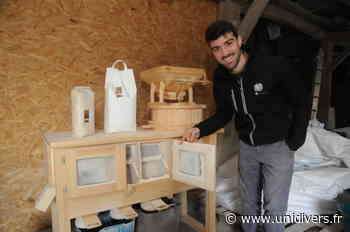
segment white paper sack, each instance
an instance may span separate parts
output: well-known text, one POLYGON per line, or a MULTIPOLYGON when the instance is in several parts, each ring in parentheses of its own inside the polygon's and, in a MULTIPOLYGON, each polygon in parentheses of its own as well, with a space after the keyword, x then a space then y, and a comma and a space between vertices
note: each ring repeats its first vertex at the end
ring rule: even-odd
POLYGON ((106 71, 105 86, 105 101, 104 124, 104 129, 105 133, 109 133, 123 131, 136 131, 136 105, 137 91, 133 71, 132 69, 128 69, 124 61, 118 60, 113 63, 112 67, 108 67, 106 71), (114 67, 118 63, 122 63, 124 66, 124 70, 119 70, 114 67))
POLYGON ((307 132, 307 138, 305 144, 299 149, 298 149, 297 153, 310 154, 320 154, 329 157, 343 158, 348 156, 350 156, 350 139, 342 137, 336 133, 317 127, 308 127, 307 132))
POLYGON ((337 134, 338 133, 331 132, 319 127, 309 126, 307 132, 306 140, 303 146, 296 151, 295 156, 296 165, 299 166, 304 164, 306 166, 316 166, 335 165, 339 165, 339 161, 342 160, 349 168, 350 154, 350 139, 345 138, 337 134))
POLYGON ((298 171, 294 173, 292 181, 291 191, 296 192, 301 192, 307 194, 316 198, 327 200, 331 200, 335 198, 337 194, 341 192, 345 189, 350 187, 350 182, 348 181, 350 178, 350 168, 328 167, 319 167, 311 169, 302 171, 298 171))
POLYGON ((350 168, 341 167, 341 160, 345 163, 350 157, 350 140, 332 132, 326 130, 317 122, 311 122, 307 130, 307 135, 305 143, 301 148, 296 151, 295 158, 295 166, 289 198, 288 207, 288 212, 303 212, 307 214, 326 214, 335 213, 337 209, 335 199, 337 195, 345 189, 350 188, 350 168))
POLYGON ((303 213, 307 215, 322 215, 333 214, 336 212, 337 204, 336 206, 336 201, 327 201, 318 199, 318 202, 311 198, 309 199, 301 198, 303 199, 299 201, 293 200, 293 203, 288 205, 287 215, 288 214, 293 214, 291 213, 298 214, 303 213))
POLYGON ((310 215, 331 214, 335 213, 335 212, 337 208, 336 201, 334 200, 326 200, 321 198, 323 197, 317 195, 294 191, 292 188, 289 196, 288 213, 302 213, 310 215))

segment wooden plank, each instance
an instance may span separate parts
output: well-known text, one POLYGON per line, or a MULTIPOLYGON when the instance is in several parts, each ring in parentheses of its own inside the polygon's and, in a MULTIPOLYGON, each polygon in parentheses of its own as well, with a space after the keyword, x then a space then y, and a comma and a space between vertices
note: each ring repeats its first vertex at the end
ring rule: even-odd
POLYGON ((93 214, 81 216, 76 219, 76 223, 78 223, 78 228, 91 229, 101 226, 102 224, 96 213, 93 214))
POLYGON ((185 191, 186 192, 182 192, 180 193, 181 209, 181 216, 185 216, 188 215, 188 207, 187 196, 187 192, 185 191))
POLYGON ((239 26, 238 33, 242 38, 243 42, 246 42, 257 23, 258 21, 269 1, 270 0, 254 0, 254 1, 248 9, 244 18, 239 26))
MULTIPOLYGON (((261 16, 262 17, 269 19, 273 21, 287 25, 296 29, 316 39, 324 39, 328 33, 324 29, 313 23, 299 16, 294 13, 284 9, 280 7, 270 3, 264 9, 261 16)), ((244 3, 238 0, 234 1, 240 4, 242 12, 247 12, 248 10, 244 3)), ((333 36, 336 37, 335 33, 333 36)))
POLYGON ((312 104, 311 111, 311 119, 315 119, 317 118, 318 106, 320 91, 320 86, 322 78, 322 71, 324 60, 324 53, 322 48, 320 48, 317 57, 317 65, 315 74, 313 80, 312 92, 313 92, 312 104))
POLYGON ((210 232, 215 232, 216 230, 216 192, 214 191, 206 191, 206 209, 205 213, 206 219, 206 224, 205 226, 207 231, 210 232))
POLYGON ((55 199, 51 205, 51 214, 52 228, 52 232, 59 232, 60 230, 59 220, 57 219, 59 219, 59 215, 58 215, 59 213, 57 207, 57 206, 55 199))
MULTIPOLYGON (((62 150, 59 150, 54 152, 53 157, 54 155, 54 166, 56 182, 55 181, 56 193, 56 206, 54 210, 57 211, 52 213, 52 216, 58 218, 53 218, 53 221, 55 221, 55 225, 59 227, 57 228, 53 228, 53 232, 71 232, 71 227, 68 215, 67 214, 67 207, 65 199, 66 199, 67 195, 67 186, 65 181, 67 178, 67 173, 63 171, 58 171, 62 169, 62 164, 64 160, 65 153, 62 152, 62 150)), ((80 215, 76 215, 78 216, 82 215, 81 213, 80 215)), ((95 213, 96 211, 95 212, 91 212, 91 213, 95 213)))
POLYGON ((332 68, 332 70, 335 70, 337 67, 338 66, 345 60, 346 60, 347 57, 350 56, 350 48, 348 48, 343 52, 339 55, 339 56, 335 58, 334 64, 332 68))
POLYGON ((332 42, 328 41, 322 41, 322 46, 324 50, 324 61, 322 71, 322 78, 320 90, 320 95, 318 105, 317 119, 323 122, 327 125, 328 119, 331 100, 331 93, 332 75, 333 55, 334 45, 332 42))
POLYGON ((208 144, 217 145, 218 135, 224 133, 224 128, 221 129, 210 135, 206 136, 201 139, 202 142, 208 144))
POLYGON ((56 192, 56 188, 55 190, 54 186, 47 184, 44 188, 44 189, 40 194, 38 198, 35 202, 35 208, 41 211, 46 212, 54 198, 55 198, 56 192))
MULTIPOLYGON (((204 225, 199 222, 191 216, 189 215, 188 214, 187 192, 185 191, 180 193, 181 208, 180 210, 181 220, 185 223, 189 225, 191 227, 196 231, 199 232, 203 232, 208 231, 209 225, 204 225)), ((211 221, 216 219, 215 214, 214 215, 210 215, 212 218, 205 219, 211 221)), ((206 217, 209 217, 207 210, 206 212, 206 217)), ((215 232, 215 230, 211 231, 209 232, 215 232)))
POLYGON ((107 134, 102 131, 104 130, 97 131, 96 135, 89 136, 82 138, 73 138, 71 132, 62 132, 48 133, 44 135, 45 141, 53 148, 68 148, 84 146, 89 146, 106 144, 121 143, 131 142, 144 141, 155 139, 171 138, 182 137, 184 131, 172 131, 152 130, 138 129, 134 132, 127 132, 111 133, 107 134))
POLYGON ((48 184, 52 185, 50 186, 55 186, 55 182, 54 163, 54 156, 53 158, 54 151, 44 139, 44 151, 43 149, 44 157, 44 161, 45 165, 44 170, 45 168, 45 174, 48 178, 48 184))
MULTIPOLYGON (((200 232, 210 232, 205 230, 207 229, 200 223, 195 219, 192 217, 188 215, 181 217, 181 219, 182 221, 187 224, 195 230, 195 231, 200 232)), ((216 232, 214 231, 209 231, 212 232, 216 232)))
POLYGON ((271 0, 271 3, 288 11, 305 20, 309 22, 317 25, 326 30, 331 30, 334 25, 333 24, 330 20, 324 17, 317 15, 313 14, 312 12, 302 7, 296 2, 291 1, 287 0, 271 0))
POLYGON ((81 215, 86 215, 91 213, 104 211, 113 208, 117 208, 131 205, 147 201, 161 198, 161 197, 190 190, 196 187, 188 185, 169 179, 162 179, 160 180, 139 184, 129 185, 129 190, 124 192, 116 193, 117 192, 106 193, 101 195, 89 196, 84 197, 76 198, 65 199, 65 205, 67 214, 67 218, 74 218, 81 215))
MULTIPOLYGON (((205 213, 206 217, 206 224, 205 226, 207 231, 214 232, 216 231, 216 192, 214 191, 206 191, 206 209, 205 213)), ((224 133, 224 129, 220 129, 215 133, 203 138, 204 141, 206 138, 206 143, 214 145, 217 145, 218 140, 218 136, 220 133, 224 133)))
MULTIPOLYGON (((301 12, 297 15, 295 12, 296 10, 293 12, 285 9, 279 6, 272 4, 268 4, 263 10, 261 17, 267 18, 267 19, 288 25, 316 39, 324 39, 327 35, 327 39, 333 40, 339 44, 340 41, 344 43, 350 41, 349 37, 350 33, 348 32, 341 33, 337 32, 328 33, 314 22, 322 20, 322 19, 307 20, 306 18, 310 18, 311 16, 306 17, 301 17, 301 12), (344 36, 348 38, 349 39, 345 39, 344 36)), ((230 22, 230 11, 233 16, 237 10, 233 11, 228 2, 227 4, 226 1, 221 1, 219 7, 219 19, 228 19, 230 22)), ((244 2, 236 0, 234 2, 241 7, 241 12, 247 12, 248 9, 244 2)), ((255 25, 252 19, 251 25, 252 23, 252 30, 255 25)), ((328 22, 323 22, 323 24, 328 24, 328 22)), ((248 21, 248 17, 245 17, 246 19, 248 21)), ((241 25, 244 23, 242 21, 241 25)))

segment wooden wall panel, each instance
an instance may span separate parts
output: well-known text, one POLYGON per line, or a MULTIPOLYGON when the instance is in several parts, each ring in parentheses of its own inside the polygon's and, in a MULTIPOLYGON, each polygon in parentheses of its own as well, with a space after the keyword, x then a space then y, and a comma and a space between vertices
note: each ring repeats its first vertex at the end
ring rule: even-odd
MULTIPOLYGON (((96 93, 96 120, 97 128, 103 128, 104 80, 105 69, 116 59, 124 59, 135 72, 138 90, 138 103, 137 120, 139 124, 145 124, 148 118, 146 104, 149 100, 149 87, 138 80, 138 74, 142 71, 158 65, 172 65, 209 68, 208 74, 213 70, 213 60, 209 57, 204 38, 204 32, 208 24, 216 19, 216 4, 209 0, 178 0, 174 1, 144 0, 3 0, 0 4, 0 105, 0 231, 13 232, 35 232, 49 224, 49 215, 35 211, 33 199, 46 180, 42 169, 43 156, 41 135, 48 131, 71 130, 70 91, 74 85, 89 85, 96 93)), ((213 109, 210 87, 195 89, 195 100, 200 103, 209 105, 208 115, 213 109)))

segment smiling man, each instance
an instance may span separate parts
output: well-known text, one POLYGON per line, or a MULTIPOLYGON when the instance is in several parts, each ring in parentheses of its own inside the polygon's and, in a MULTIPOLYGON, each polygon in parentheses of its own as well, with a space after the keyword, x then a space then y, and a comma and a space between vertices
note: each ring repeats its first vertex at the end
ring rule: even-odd
POLYGON ((212 53, 217 61, 219 63, 225 67, 232 72, 238 73, 241 72, 247 60, 247 53, 242 53, 240 49, 242 45, 242 41, 241 37, 237 37, 236 33, 232 32, 227 32, 215 40, 210 42, 210 46, 212 53))
MULTIPOLYGON (((283 216, 286 212, 289 192, 293 170, 294 158, 294 153, 305 141, 308 118, 308 109, 306 93, 298 74, 285 59, 279 57, 248 53, 242 50, 242 40, 231 23, 224 21, 216 21, 207 28, 206 35, 206 40, 213 56, 219 64, 214 73, 213 90, 216 106, 215 114, 186 131, 183 136, 184 141, 193 142, 204 136, 208 135, 223 127, 234 118, 240 141, 240 152, 239 163, 241 196, 243 201, 243 215, 261 215, 262 205, 265 214, 274 217, 283 216)), ((267 223, 263 225, 266 232, 284 232, 284 225, 276 223, 267 223)), ((257 224, 242 224, 243 232, 256 232, 257 224)))

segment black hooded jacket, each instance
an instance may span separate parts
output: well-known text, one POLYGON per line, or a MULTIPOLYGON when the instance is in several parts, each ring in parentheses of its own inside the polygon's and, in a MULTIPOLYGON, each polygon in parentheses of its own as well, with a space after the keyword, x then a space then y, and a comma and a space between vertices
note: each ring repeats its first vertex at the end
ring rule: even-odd
POLYGON ((275 56, 269 56, 261 54, 257 54, 254 56, 249 56, 248 61, 242 73, 238 74, 234 74, 230 72, 224 67, 220 65, 214 72, 213 91, 216 104, 216 113, 207 119, 196 125, 200 130, 200 137, 208 135, 225 126, 234 117, 237 131, 241 140, 246 143, 254 146, 274 143, 278 141, 285 140, 291 150, 296 150, 304 143, 305 139, 309 116, 308 107, 308 99, 305 88, 298 74, 284 58, 275 56))

